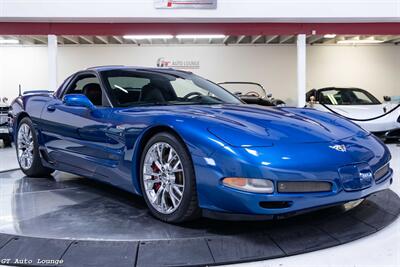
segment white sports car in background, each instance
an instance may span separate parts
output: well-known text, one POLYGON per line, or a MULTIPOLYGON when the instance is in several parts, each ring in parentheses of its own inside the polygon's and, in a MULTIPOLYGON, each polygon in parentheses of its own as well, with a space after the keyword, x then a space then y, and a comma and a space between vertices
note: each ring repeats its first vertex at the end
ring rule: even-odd
POLYGON ((328 87, 330 88, 314 89, 308 92, 306 96, 307 104, 306 106, 320 110, 335 113, 353 121, 365 129, 371 132, 385 140, 392 139, 400 139, 400 105, 395 103, 381 103, 378 99, 368 92, 362 89, 356 88, 342 88, 328 87))

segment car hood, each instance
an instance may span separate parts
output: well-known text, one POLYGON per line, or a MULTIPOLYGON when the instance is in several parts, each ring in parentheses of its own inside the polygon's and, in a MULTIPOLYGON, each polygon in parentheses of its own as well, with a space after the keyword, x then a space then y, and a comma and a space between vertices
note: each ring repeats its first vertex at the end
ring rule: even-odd
POLYGON ((252 146, 270 146, 280 143, 303 143, 330 142, 354 136, 368 135, 369 134, 355 124, 335 115, 310 109, 298 108, 273 108, 249 105, 216 105, 214 106, 196 106, 185 109, 185 113, 190 113, 210 120, 208 124, 208 131, 225 142, 233 146, 249 147, 252 146))
POLYGON ((382 115, 387 112, 396 107, 396 105, 392 103, 384 103, 386 104, 368 105, 329 105, 328 107, 330 108, 339 114, 348 117, 356 119, 367 119, 376 117, 382 115))

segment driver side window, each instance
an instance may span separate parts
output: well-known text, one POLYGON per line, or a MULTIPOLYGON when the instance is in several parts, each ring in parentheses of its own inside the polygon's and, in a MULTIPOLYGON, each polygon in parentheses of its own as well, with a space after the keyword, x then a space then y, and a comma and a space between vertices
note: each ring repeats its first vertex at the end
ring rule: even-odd
POLYGON ((65 94, 65 95, 70 94, 83 94, 96 106, 102 106, 103 104, 103 95, 100 84, 98 79, 95 75, 91 74, 83 74, 75 78, 75 79, 69 87, 65 94))

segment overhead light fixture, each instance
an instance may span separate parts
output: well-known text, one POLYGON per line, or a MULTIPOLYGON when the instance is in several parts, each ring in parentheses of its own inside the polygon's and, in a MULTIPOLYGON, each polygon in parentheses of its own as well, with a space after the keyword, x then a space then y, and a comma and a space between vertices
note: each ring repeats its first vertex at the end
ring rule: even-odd
POLYGON ((15 39, 0 39, 0 44, 18 44, 20 43, 19 40, 15 39))
POLYGON ((226 35, 220 34, 200 34, 196 35, 192 34, 193 35, 177 35, 176 37, 179 39, 222 39, 226 37, 226 35))
POLYGON ((173 35, 169 35, 165 34, 166 35, 126 35, 122 37, 125 39, 133 39, 137 40, 150 39, 172 39, 173 37, 173 35))
POLYGON ((371 39, 357 39, 353 40, 347 39, 349 40, 341 40, 337 41, 337 44, 376 44, 385 42, 383 40, 371 39))
POLYGON ((336 34, 326 34, 325 33, 324 38, 331 39, 336 37, 336 34))

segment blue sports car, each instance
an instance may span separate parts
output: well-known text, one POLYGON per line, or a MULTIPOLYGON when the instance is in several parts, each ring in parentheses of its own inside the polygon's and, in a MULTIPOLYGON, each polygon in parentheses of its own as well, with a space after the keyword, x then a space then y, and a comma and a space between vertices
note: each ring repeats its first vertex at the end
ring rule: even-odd
POLYGON ((286 216, 310 210, 357 200, 388 187, 392 181, 392 170, 389 165, 391 156, 386 146, 369 133, 351 122, 335 115, 311 109, 255 106, 246 104, 219 86, 192 73, 170 69, 115 66, 104 66, 80 71, 67 78, 55 93, 46 91, 26 92, 12 103, 10 129, 14 136, 19 163, 23 172, 29 177, 42 177, 58 170, 73 173, 106 182, 143 196, 152 214, 160 220, 176 223, 194 219, 201 215, 221 219, 264 219, 286 216))

